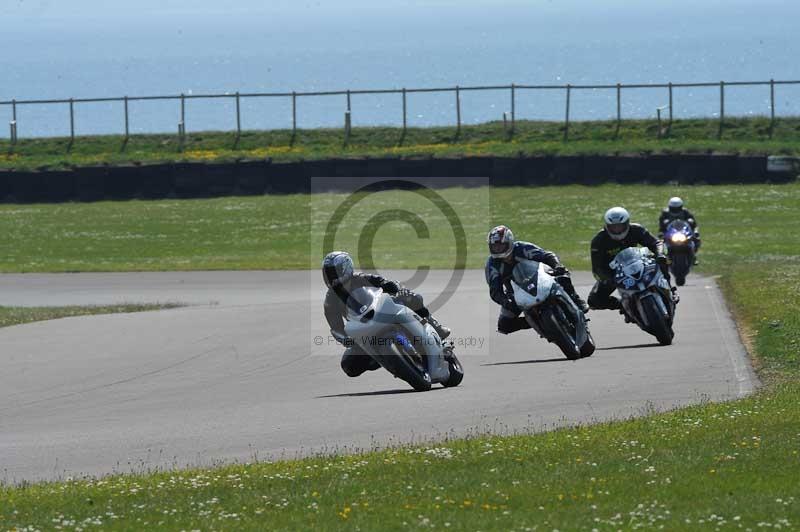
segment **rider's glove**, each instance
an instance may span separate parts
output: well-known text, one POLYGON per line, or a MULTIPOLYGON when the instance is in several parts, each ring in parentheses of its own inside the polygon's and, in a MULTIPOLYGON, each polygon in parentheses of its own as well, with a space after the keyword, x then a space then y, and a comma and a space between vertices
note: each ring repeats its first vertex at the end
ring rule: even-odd
POLYGON ((414 293, 410 290, 407 288, 399 288, 395 293, 394 295, 399 298, 408 298, 412 297, 414 293))
POLYGON ((393 281, 385 281, 381 287, 385 292, 391 295, 395 295, 401 290, 401 286, 397 282, 393 281))
POLYGON ((569 272, 566 267, 561 264, 557 264, 552 270, 553 271, 553 275, 557 277, 565 276, 569 275, 569 272))

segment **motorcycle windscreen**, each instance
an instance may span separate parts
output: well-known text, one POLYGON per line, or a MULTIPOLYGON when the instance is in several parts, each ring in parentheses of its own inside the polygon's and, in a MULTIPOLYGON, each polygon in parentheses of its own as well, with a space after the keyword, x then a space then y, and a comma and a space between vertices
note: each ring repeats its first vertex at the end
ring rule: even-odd
POLYGON ((527 261, 523 260, 516 264, 512 272, 512 280, 520 287, 532 295, 536 297, 538 288, 538 283, 539 263, 534 261, 527 261))
POLYGON ((373 303, 380 293, 380 289, 369 287, 361 287, 350 292, 346 303, 348 314, 355 316, 360 316, 367 312, 373 305, 373 303))
POLYGON ((645 248, 627 248, 619 253, 610 264, 611 268, 616 271, 615 277, 617 284, 624 284, 625 288, 630 288, 637 281, 641 280, 646 269, 644 259, 649 250, 645 248))
POLYGON ((680 219, 676 219, 669 223, 667 227, 667 231, 675 231, 684 233, 688 233, 691 229, 690 224, 684 220, 680 219))

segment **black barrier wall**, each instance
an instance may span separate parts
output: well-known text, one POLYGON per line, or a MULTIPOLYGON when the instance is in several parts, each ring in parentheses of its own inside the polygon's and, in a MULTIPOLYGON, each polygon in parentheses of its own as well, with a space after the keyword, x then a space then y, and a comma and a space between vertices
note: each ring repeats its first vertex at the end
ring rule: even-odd
POLYGON ((361 179, 379 177, 416 179, 429 186, 444 185, 476 186, 480 181, 476 177, 489 177, 492 186, 525 186, 571 184, 593 185, 608 182, 661 184, 665 183, 700 184, 786 182, 794 179, 794 175, 767 173, 767 156, 705 155, 515 157, 475 157, 444 159, 423 158, 407 159, 399 158, 337 159, 299 162, 243 161, 228 163, 180 163, 149 165, 82 167, 64 171, 16 171, 0 170, 0 202, 11 203, 115 200, 139 198, 193 198, 244 195, 308 193, 311 177, 330 177, 328 190, 351 189, 361 179))

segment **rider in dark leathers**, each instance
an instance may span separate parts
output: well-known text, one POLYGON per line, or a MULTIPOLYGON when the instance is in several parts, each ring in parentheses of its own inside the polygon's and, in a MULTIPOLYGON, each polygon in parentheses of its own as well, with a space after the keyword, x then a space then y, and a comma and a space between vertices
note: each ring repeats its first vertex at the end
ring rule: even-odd
MULTIPOLYGON (((611 295, 616 289, 614 273, 609 264, 619 252, 626 248, 640 246, 646 247, 654 254, 662 272, 668 281, 670 280, 667 257, 663 254, 663 244, 641 225, 629 222, 630 218, 626 210, 618 207, 607 210, 605 217, 605 227, 595 235, 591 242, 591 254, 592 272, 597 280, 588 297, 588 303, 591 309, 609 309, 614 310, 622 308, 619 299, 611 295)), ((678 298, 674 287, 672 287, 673 298, 677 303, 678 298)))
POLYGON ((576 293, 567 269, 562 265, 555 254, 528 242, 514 240, 513 233, 505 226, 497 226, 488 235, 490 255, 486 262, 485 273, 491 299, 501 306, 497 327, 498 333, 507 334, 523 329, 529 329, 530 325, 521 312, 514 299, 511 281, 514 266, 521 260, 531 260, 543 263, 553 269, 553 274, 558 282, 583 312, 587 312, 589 308, 583 300, 576 293))
MULTIPOLYGON (((680 219, 686 221, 694 231, 695 254, 699 251, 702 243, 700 237, 697 220, 693 213, 684 207, 684 201, 679 197, 674 197, 669 200, 667 208, 664 208, 659 218, 659 232, 661 237, 665 233, 669 224, 676 219, 680 219)), ((695 264, 697 264, 697 259, 695 255, 695 264)))
POLYGON ((358 288, 369 287, 377 287, 393 297, 397 302, 408 307, 433 326, 440 338, 445 339, 451 334, 450 330, 439 323, 424 305, 422 296, 402 286, 399 282, 387 279, 379 275, 353 271, 352 259, 346 252, 332 252, 326 256, 323 262, 323 277, 328 288, 324 302, 324 313, 334 338, 346 348, 341 360, 341 367, 346 374, 351 377, 359 376, 366 371, 378 369, 379 365, 347 336, 344 330, 344 318, 347 312, 346 305, 350 293, 358 288))

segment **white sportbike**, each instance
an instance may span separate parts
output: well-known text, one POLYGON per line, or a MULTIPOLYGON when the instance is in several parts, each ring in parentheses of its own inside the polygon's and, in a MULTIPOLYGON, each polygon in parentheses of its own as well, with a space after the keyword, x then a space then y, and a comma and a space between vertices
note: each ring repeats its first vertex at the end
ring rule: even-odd
POLYGON ((516 304, 522 310, 527 321, 540 336, 557 345, 568 359, 572 360, 590 356, 595 350, 595 344, 588 327, 587 319, 556 279, 546 265, 535 261, 523 260, 516 264, 512 273, 511 283, 516 304))
POLYGON ((379 288, 363 287, 351 292, 347 302, 345 333, 360 348, 394 376, 405 381, 418 391, 428 391, 435 382, 447 387, 460 385, 464 375, 463 369, 454 352, 452 343, 442 341, 432 326, 409 308, 396 302, 391 296, 379 288))

